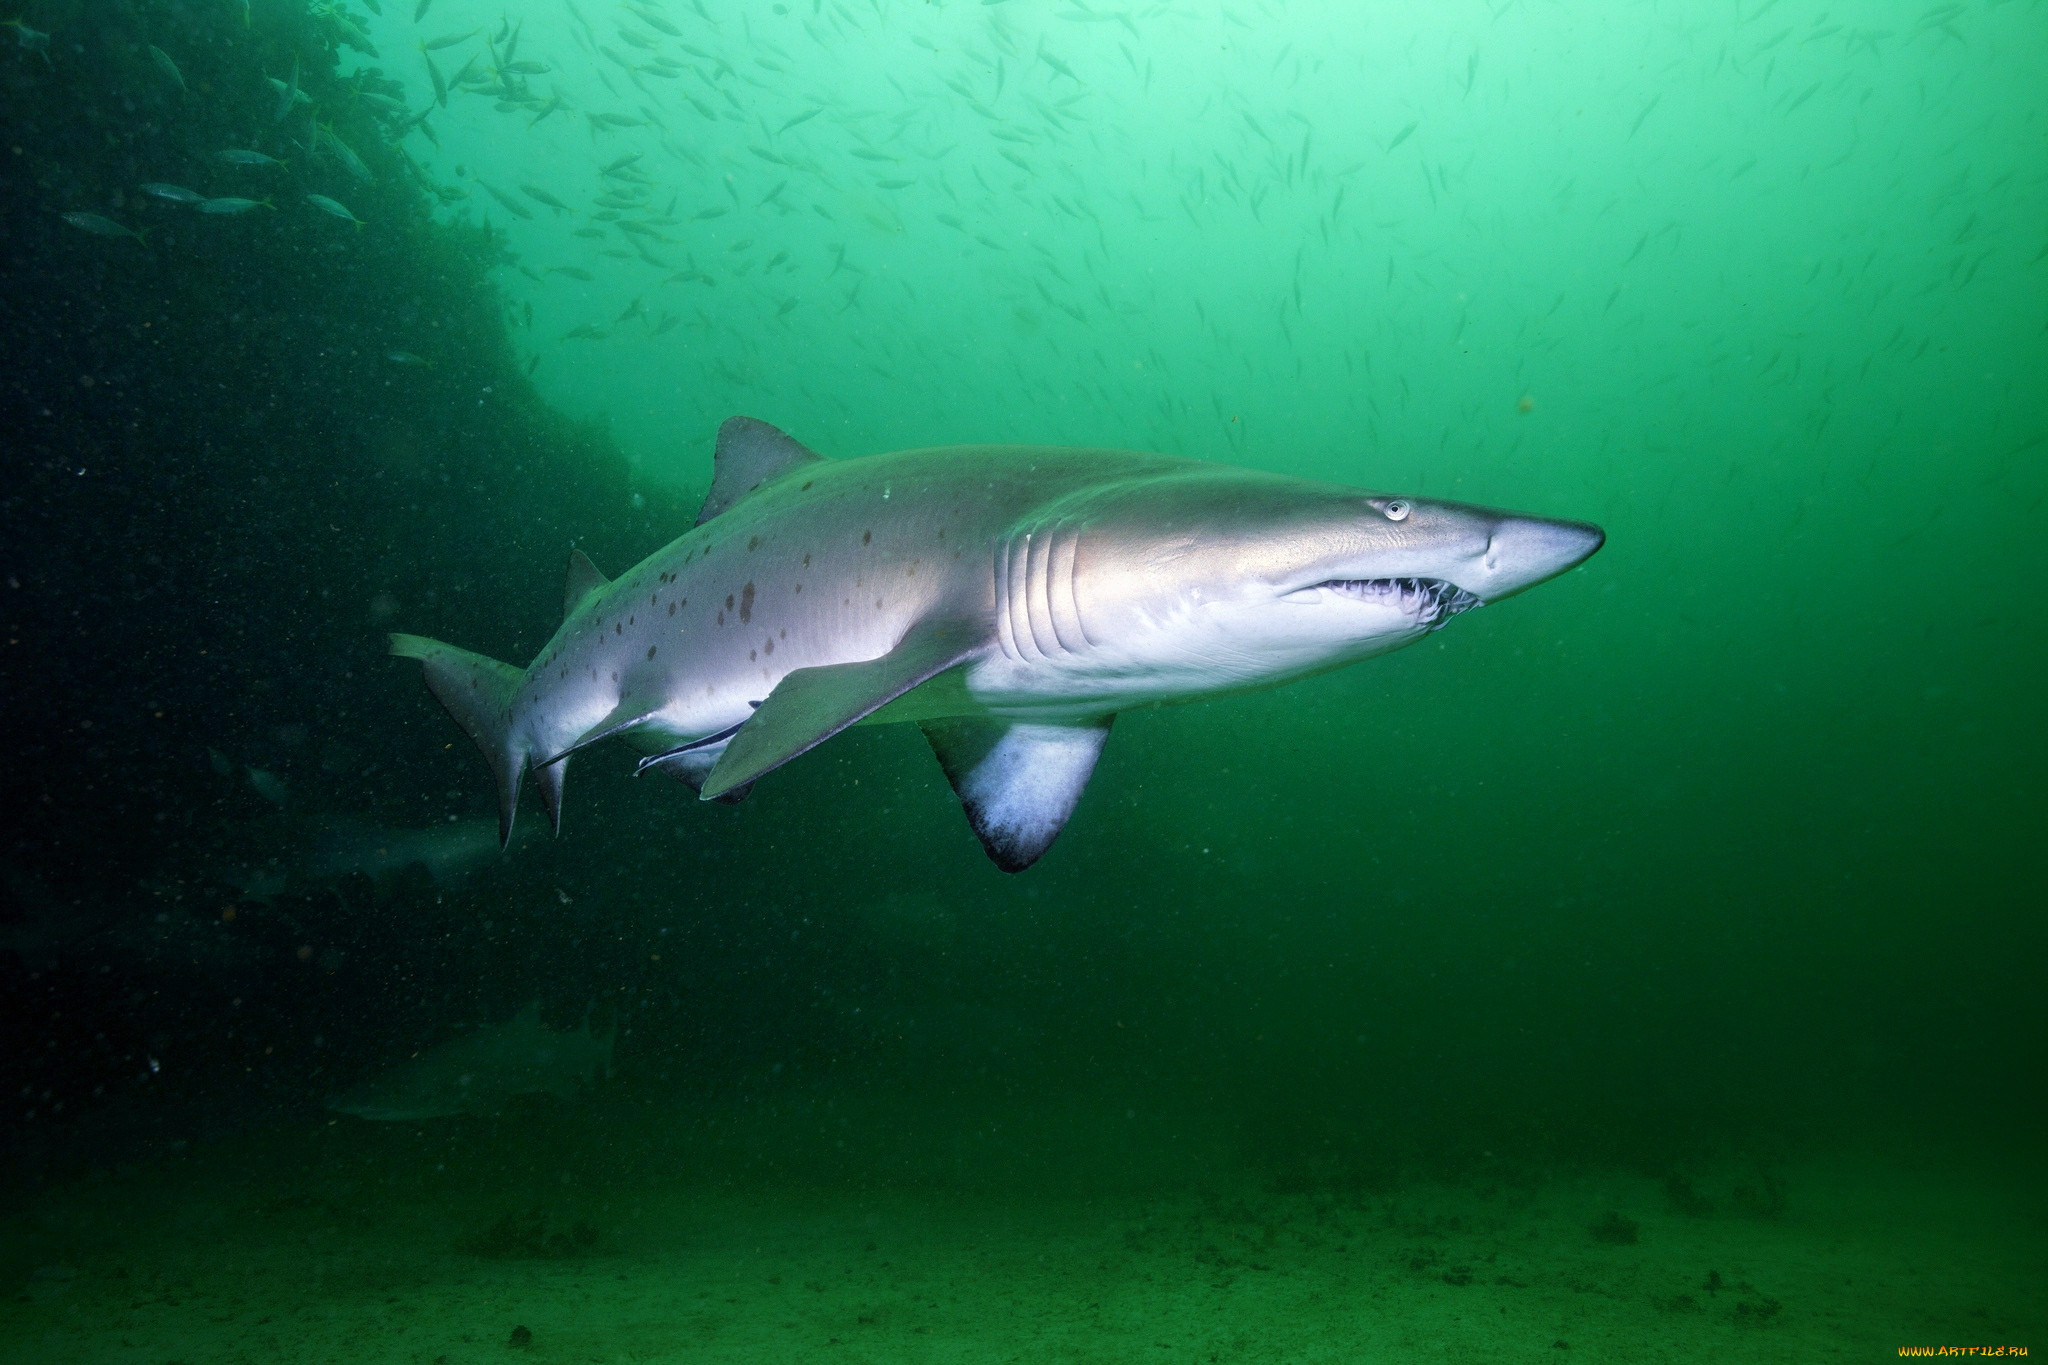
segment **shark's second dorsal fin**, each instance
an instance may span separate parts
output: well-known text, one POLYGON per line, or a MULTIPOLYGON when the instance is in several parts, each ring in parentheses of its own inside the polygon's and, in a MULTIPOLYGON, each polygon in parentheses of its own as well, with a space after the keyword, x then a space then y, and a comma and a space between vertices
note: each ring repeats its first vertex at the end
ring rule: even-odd
POLYGON ((715 447, 713 480, 696 522, 700 526, 728 509, 756 488, 806 464, 821 462, 825 459, 770 424, 749 417, 735 416, 721 424, 715 447))
POLYGON ((568 618, 590 595, 608 586, 609 582, 581 550, 572 548, 568 563, 564 596, 564 619, 568 618))

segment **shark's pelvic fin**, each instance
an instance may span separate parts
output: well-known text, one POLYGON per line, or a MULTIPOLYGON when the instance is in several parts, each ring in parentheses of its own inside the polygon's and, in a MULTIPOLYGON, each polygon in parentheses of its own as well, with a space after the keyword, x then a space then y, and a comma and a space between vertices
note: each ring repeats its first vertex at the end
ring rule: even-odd
POLYGON ((772 425, 742 415, 727 419, 719 429, 714 452, 714 478, 695 524, 700 526, 730 508, 755 489, 801 467, 824 459, 772 425))
POLYGON ((616 737, 654 719, 668 703, 664 697, 651 701, 627 695, 609 713, 571 745, 535 764, 536 770, 544 770, 563 763, 569 756, 603 740, 616 737))
POLYGON ((1052 725, 973 718, 928 721, 920 725, 990 859, 1006 872, 1021 872, 1041 856, 1064 828, 1089 780, 1114 718, 1109 716, 1089 725, 1052 725))
POLYGON ((873 660, 800 669, 787 674, 736 733, 703 782, 700 798, 716 799, 782 765, 917 686, 982 650, 988 643, 988 626, 943 619, 915 623, 891 651, 873 660))
POLYGON ((609 582, 581 550, 572 548, 568 563, 564 597, 564 619, 568 617, 592 594, 608 586, 609 582))
MULTIPOLYGON (((512 736, 508 710, 525 676, 516 667, 430 639, 406 634, 390 636, 390 654, 420 660, 429 689, 483 753, 496 782, 499 801, 501 847, 509 843, 521 778, 529 755, 523 741, 512 736)), ((556 777, 551 808, 559 802, 560 782, 556 777)))

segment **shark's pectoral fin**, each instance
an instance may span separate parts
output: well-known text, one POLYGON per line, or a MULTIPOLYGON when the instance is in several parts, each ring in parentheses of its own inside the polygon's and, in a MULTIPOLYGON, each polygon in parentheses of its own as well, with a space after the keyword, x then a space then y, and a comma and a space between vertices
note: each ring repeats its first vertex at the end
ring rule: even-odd
POLYGON ((1060 725, 1009 722, 976 718, 924 722, 921 726, 991 860, 1008 873, 1021 871, 1042 856, 1064 827, 1089 780, 1114 718, 1110 715, 1090 724, 1060 725))
POLYGON ((704 782, 699 796, 715 800, 794 758, 891 701, 982 650, 988 642, 987 626, 956 621, 927 619, 914 625, 891 651, 873 660, 800 669, 785 675, 753 715, 737 730, 704 782))

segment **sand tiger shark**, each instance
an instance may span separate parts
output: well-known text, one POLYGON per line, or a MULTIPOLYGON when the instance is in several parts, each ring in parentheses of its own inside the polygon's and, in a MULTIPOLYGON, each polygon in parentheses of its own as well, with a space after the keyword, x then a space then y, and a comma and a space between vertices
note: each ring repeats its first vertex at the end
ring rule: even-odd
POLYGON ((613 581, 572 549, 560 628, 525 670, 421 636, 392 635, 391 653, 422 662, 428 687, 483 751, 497 783, 501 840, 509 840, 523 774, 531 770, 557 833, 568 758, 599 741, 618 738, 641 754, 636 773, 654 769, 689 784, 703 800, 740 801, 756 780, 855 723, 913 722, 922 729, 991 860, 1020 872, 1044 854, 1074 811, 1118 711, 1276 686, 1415 643, 1461 612, 1511 596, 1580 564, 1604 543, 1598 527, 1150 453, 1022 446, 957 446, 828 460, 765 422, 734 416, 718 431, 713 481, 694 528, 613 581))

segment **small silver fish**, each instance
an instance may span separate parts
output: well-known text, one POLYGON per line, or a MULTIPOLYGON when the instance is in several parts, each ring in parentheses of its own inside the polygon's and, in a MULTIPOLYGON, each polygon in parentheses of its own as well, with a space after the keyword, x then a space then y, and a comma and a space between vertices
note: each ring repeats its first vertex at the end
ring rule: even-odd
POLYGON ((309 192, 305 197, 307 202, 329 215, 349 221, 360 231, 365 222, 357 218, 347 207, 331 197, 309 192))
POLYGON ((639 19, 650 27, 671 37, 681 37, 681 32, 656 11, 646 6, 627 3, 622 6, 632 11, 639 19))
POLYGON ((438 68, 432 60, 430 55, 422 44, 422 55, 429 73, 437 103, 445 109, 448 99, 448 87, 438 68))
POLYGON ((224 149, 216 154, 218 160, 237 165, 285 168, 288 163, 260 152, 246 149, 224 149))
POLYGON ((286 82, 273 77, 266 77, 267 82, 270 86, 281 98, 289 94, 293 104, 311 104, 311 96, 302 90, 291 91, 286 82))
POLYGON ((387 351, 387 360, 394 364, 411 368, 431 368, 434 362, 411 352, 399 350, 387 351))
POLYGON ((186 84, 181 72, 172 58, 160 48, 150 44, 147 49, 153 61, 158 68, 180 91, 181 95, 187 92, 186 84))
POLYGON ((173 184, 158 182, 150 182, 139 186, 144 192, 161 199, 182 204, 195 204, 203 201, 205 197, 187 188, 173 184))
POLYGON ((65 212, 58 215, 67 223, 91 234, 104 237, 129 237, 146 246, 142 233, 101 215, 88 212, 65 212))
POLYGON ((373 173, 352 148, 334 133, 331 127, 323 125, 318 130, 317 136, 319 144, 332 153, 347 171, 358 179, 367 182, 374 180, 373 173))
POLYGON ((480 180, 476 182, 508 211, 521 218, 530 220, 533 216, 531 212, 509 195, 489 183, 480 180))
POLYGON ((196 206, 199 212, 215 215, 239 215, 259 207, 275 208, 270 199, 256 200, 237 197, 221 197, 201 201, 196 206))
POLYGON ((272 80, 272 84, 278 87, 282 93, 280 103, 272 122, 281 122, 291 111, 294 105, 302 99, 311 100, 299 90, 300 69, 298 57, 295 52, 293 59, 292 75, 288 85, 272 80))
POLYGON ((324 18, 332 27, 339 41, 377 60, 380 54, 367 33, 338 9, 328 8, 314 11, 318 16, 324 18))

